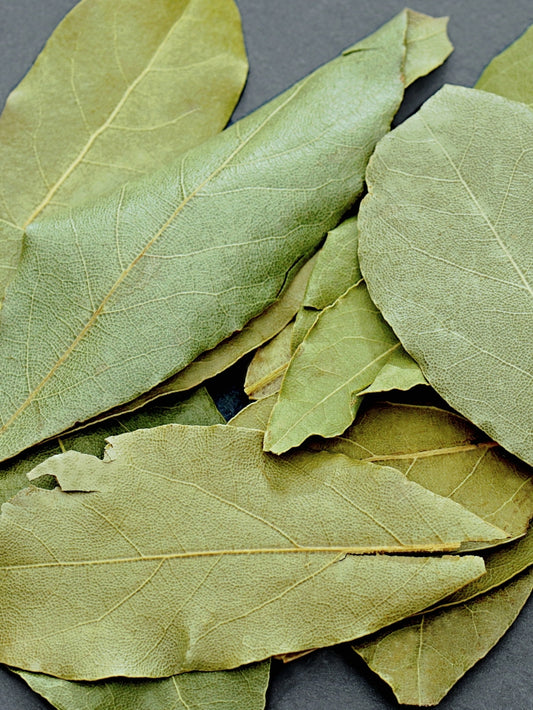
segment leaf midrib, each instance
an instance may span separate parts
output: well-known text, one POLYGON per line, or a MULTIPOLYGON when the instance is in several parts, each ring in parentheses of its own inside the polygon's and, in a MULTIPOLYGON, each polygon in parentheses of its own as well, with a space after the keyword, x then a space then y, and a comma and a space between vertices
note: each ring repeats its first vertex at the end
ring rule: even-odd
POLYGON ((0 566, 0 570, 7 572, 41 568, 80 567, 99 565, 162 561, 182 559, 191 559, 209 557, 239 556, 283 554, 322 554, 329 553, 333 554, 375 556, 386 554, 393 556, 406 554, 451 552, 460 549, 461 542, 455 543, 430 543, 419 545, 383 545, 375 547, 362 546, 310 547, 301 546, 288 548, 250 548, 207 550, 201 550, 188 552, 166 553, 129 557, 88 560, 56 561, 0 566))

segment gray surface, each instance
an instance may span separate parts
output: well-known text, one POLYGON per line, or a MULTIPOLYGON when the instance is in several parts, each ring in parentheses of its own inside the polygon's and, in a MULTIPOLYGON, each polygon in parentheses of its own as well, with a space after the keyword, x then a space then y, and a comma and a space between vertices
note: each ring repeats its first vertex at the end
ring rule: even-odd
MULTIPOLYGON (((243 16, 244 29, 251 67, 249 80, 235 117, 241 117, 378 27, 403 8, 403 0, 237 0, 243 16)), ((518 36, 533 20, 533 3, 529 0, 513 0, 503 3, 496 0, 420 0, 413 8, 430 14, 450 14, 449 31, 456 50, 444 67, 410 88, 399 117, 404 119, 445 82, 471 86, 490 59, 518 36)), ((321 651, 284 667, 276 666, 267 704, 268 710, 385 710, 398 707, 387 686, 378 680, 346 648, 321 651)), ((533 710, 532 645, 530 641, 533 624, 533 605, 530 601, 516 623, 496 649, 461 681, 438 708, 446 710, 533 710)), ((71 0, 0 0, 0 104, 23 76, 59 20, 76 3, 71 0)), ((35 695, 17 678, 0 670, 0 710, 36 710, 50 707, 35 695)), ((218 378, 215 387, 227 414, 242 401, 224 378, 218 378)))

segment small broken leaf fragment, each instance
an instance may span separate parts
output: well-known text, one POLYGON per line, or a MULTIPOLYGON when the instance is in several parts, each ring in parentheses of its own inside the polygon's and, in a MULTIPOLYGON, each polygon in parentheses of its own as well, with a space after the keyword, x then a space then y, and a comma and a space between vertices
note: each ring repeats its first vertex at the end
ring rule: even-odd
POLYGON ((447 85, 379 144, 366 172, 370 192, 363 200, 359 215, 361 268, 371 296, 411 356, 417 361, 428 381, 446 401, 512 453, 533 464, 533 286, 531 280, 533 257, 530 237, 533 227, 533 112, 523 104, 482 91, 447 85))
POLYGON ((412 705, 431 706, 438 704, 458 680, 496 644, 512 624, 533 590, 533 570, 529 570, 506 584, 468 602, 419 616, 404 622, 397 627, 356 644, 352 647, 378 675, 390 685, 399 703, 412 705))
POLYGON ((234 670, 208 673, 190 673, 154 680, 137 679, 133 680, 117 679, 90 683, 63 680, 56 677, 22 671, 17 672, 33 689, 59 710, 108 710, 112 708, 128 710, 211 710, 236 710, 264 710, 266 693, 270 672, 270 660, 259 664, 234 670))
MULTIPOLYGON (((367 161, 376 143, 387 131, 404 93, 402 74, 406 49, 405 40, 410 14, 405 10, 358 46, 381 51, 355 51, 330 62, 263 107, 165 167, 83 207, 33 222, 27 229, 26 246, 0 316, 0 360, 12 363, 2 378, 0 397, 0 460, 134 398, 161 383, 239 329, 275 301, 298 264, 306 260, 362 192, 367 161), (61 278, 42 266, 51 262, 62 265, 61 278), (49 313, 60 313, 51 332, 49 313), (350 102, 357 108, 345 111, 350 102)), ((440 45, 435 54, 444 59, 440 45)))
POLYGON ((238 10, 233 0, 179 0, 173 2, 134 0, 82 0, 61 22, 24 79, 8 99, 0 121, 0 186, 3 196, 0 212, 0 302, 19 261, 24 229, 36 219, 105 193, 130 179, 149 172, 220 131, 228 121, 246 80, 247 62, 238 10))
POLYGON ((509 99, 522 102, 533 108, 533 25, 525 31, 523 35, 490 62, 481 75, 476 84, 476 88, 503 96, 509 99))
POLYGON ((346 641, 367 634, 431 605, 485 572, 481 557, 427 556, 407 553, 452 550, 466 540, 505 538, 505 534, 448 499, 442 498, 409 481, 395 469, 356 462, 342 455, 300 452, 281 458, 263 453, 261 432, 223 426, 203 427, 168 425, 111 437, 103 460, 73 451, 50 458, 31 472, 30 479, 52 474, 59 485, 54 490, 27 488, 3 506, 0 521, 0 603, 4 609, 0 661, 16 667, 75 680, 92 680, 112 676, 160 677, 191 670, 222 670, 280 654, 346 641), (17 610, 28 609, 28 587, 44 591, 23 617, 17 610))

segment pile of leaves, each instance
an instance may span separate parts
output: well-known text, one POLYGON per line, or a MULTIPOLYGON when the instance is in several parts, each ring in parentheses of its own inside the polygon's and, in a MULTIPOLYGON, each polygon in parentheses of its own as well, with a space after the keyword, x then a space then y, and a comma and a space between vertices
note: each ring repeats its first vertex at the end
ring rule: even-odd
POLYGON ((1 660, 60 710, 123 708, 264 708, 271 656, 288 660, 313 649, 346 642, 392 687, 400 703, 435 705, 467 670, 486 654, 511 625, 533 589, 533 538, 528 526, 533 513, 532 303, 533 159, 533 34, 531 30, 489 65, 474 89, 446 86, 397 129, 389 131, 407 86, 440 65, 451 51, 445 20, 406 11, 248 117, 222 131, 240 95, 248 71, 238 12, 232 0, 153 1, 83 0, 59 26, 30 72, 10 97, 0 121, 0 286, 4 298, 0 315, 0 496, 1 660), (244 385, 253 402, 226 425, 202 383, 255 350, 244 385))

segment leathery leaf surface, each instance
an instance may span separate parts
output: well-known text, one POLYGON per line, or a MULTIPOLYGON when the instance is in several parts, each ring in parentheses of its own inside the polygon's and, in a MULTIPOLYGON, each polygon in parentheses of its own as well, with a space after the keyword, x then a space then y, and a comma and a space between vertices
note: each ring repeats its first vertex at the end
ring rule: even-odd
POLYGON ((533 590, 533 569, 502 586, 469 602, 419 616, 405 622, 398 627, 354 646, 354 650, 390 685, 398 701, 403 704, 426 706, 436 705, 462 676, 478 661, 485 656, 512 624, 533 590))
POLYGON ((533 463, 533 286, 531 282, 533 255, 531 236, 533 225, 533 112, 526 106, 483 91, 447 86, 435 95, 413 116, 380 142, 367 172, 369 191, 360 208, 360 265, 372 298, 438 394, 500 444, 529 463, 533 463))
POLYGON ((161 677, 184 671, 232 668, 277 654, 334 644, 368 634, 436 602, 485 572, 482 558, 471 556, 406 554, 452 550, 466 540, 504 538, 505 534, 453 502, 410 482, 398 471, 323 452, 302 452, 280 458, 263 453, 261 432, 224 426, 204 427, 169 425, 111 437, 104 460, 73 451, 53 457, 36 468, 29 476, 55 475, 59 486, 52 490, 28 488, 3 505, 0 520, 0 601, 3 610, 0 660, 12 666, 75 680, 91 680, 112 676, 161 677))
POLYGON ((205 352, 184 369, 164 382, 135 399, 99 415, 92 420, 74 428, 78 430, 94 423, 103 421, 124 413, 134 411, 159 398, 173 393, 187 391, 230 367, 246 354, 274 336, 285 327, 295 314, 300 306, 305 290, 306 283, 316 257, 312 257, 303 266, 278 300, 257 317, 248 322, 242 330, 234 334, 211 350, 205 352))
POLYGON ((439 408, 384 402, 369 405, 343 435, 328 442, 313 440, 312 445, 321 448, 325 446, 329 451, 343 453, 355 459, 391 466, 401 471, 410 479, 440 495, 450 498, 491 523, 503 529, 512 537, 524 535, 533 516, 533 469, 509 454, 460 415, 439 408))
POLYGON ((0 207, 0 299, 18 264, 24 229, 36 219, 96 196, 152 170, 221 130, 231 115, 246 79, 247 64, 239 13, 233 0, 121 0, 82 0, 59 25, 26 77, 9 97, 0 120, 0 187, 3 197, 0 207))
MULTIPOLYGON (((286 283, 362 192, 365 167, 376 142, 386 133, 403 95, 406 40, 411 13, 405 10, 388 24, 254 113, 191 151, 159 172, 136 181, 86 207, 30 225, 21 264, 4 303, 0 321, 0 359, 7 363, 0 395, 0 458, 9 457, 29 446, 146 392, 236 331, 276 300, 286 283)), ((433 55, 422 64, 427 72, 447 56, 439 38, 433 55)), ((408 44, 413 57, 426 57, 427 42, 408 44)), ((429 31, 435 21, 425 18, 429 31)))
POLYGON ((270 661, 234 670, 208 673, 194 672, 161 679, 110 680, 89 683, 63 680, 42 674, 19 672, 21 676, 33 689, 44 697, 59 710, 148 710, 259 710, 264 710, 266 689, 269 681, 270 661))

